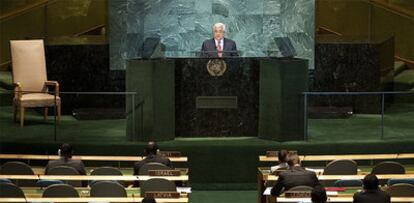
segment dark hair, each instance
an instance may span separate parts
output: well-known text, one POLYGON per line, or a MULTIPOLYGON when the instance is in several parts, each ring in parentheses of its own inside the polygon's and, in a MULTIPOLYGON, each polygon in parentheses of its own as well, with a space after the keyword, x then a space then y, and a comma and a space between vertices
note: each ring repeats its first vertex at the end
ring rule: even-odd
POLYGON ((296 154, 291 153, 291 154, 288 155, 288 160, 287 162, 290 167, 294 166, 298 164, 300 164, 300 160, 298 155, 296 154))
POLYGON ((149 141, 145 149, 145 155, 153 155, 157 154, 158 148, 158 146, 156 142, 154 141, 149 141))
POLYGON ((71 158, 72 158, 73 150, 72 146, 69 144, 65 143, 61 145, 60 150, 60 156, 64 158, 65 162, 66 161, 71 158))
POLYGON ((312 203, 326 203, 327 201, 327 197, 326 190, 321 186, 315 186, 312 191, 311 193, 311 197, 312 203))
POLYGON ((147 197, 143 198, 143 199, 141 203, 156 203, 155 199, 152 197, 147 197))
POLYGON ((369 190, 374 190, 378 189, 379 181, 376 175, 372 174, 369 174, 365 176, 363 180, 364 188, 364 189, 369 190))
POLYGON ((278 156, 279 162, 284 163, 288 162, 287 161, 288 151, 283 149, 284 150, 280 150, 278 154, 278 156))

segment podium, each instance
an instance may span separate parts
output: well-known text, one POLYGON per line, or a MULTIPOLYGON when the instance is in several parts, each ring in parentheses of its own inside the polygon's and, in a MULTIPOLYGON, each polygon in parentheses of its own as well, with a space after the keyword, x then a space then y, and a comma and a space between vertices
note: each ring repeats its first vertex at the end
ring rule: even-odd
POLYGON ((126 91, 138 93, 133 104, 130 98, 126 100, 128 110, 134 108, 134 111, 128 111, 127 126, 127 135, 131 141, 143 141, 154 140, 159 141, 172 140, 176 137, 231 137, 256 136, 260 138, 279 141, 303 140, 304 122, 304 108, 302 92, 307 91, 308 75, 308 60, 295 58, 242 57, 219 58, 170 58, 148 59, 133 59, 127 60, 126 80, 126 91))

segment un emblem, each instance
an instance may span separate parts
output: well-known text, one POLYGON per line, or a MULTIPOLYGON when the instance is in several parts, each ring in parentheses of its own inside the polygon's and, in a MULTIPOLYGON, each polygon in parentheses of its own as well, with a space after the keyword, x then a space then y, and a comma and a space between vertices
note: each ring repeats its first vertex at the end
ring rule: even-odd
POLYGON ((211 59, 207 64, 207 70, 210 75, 216 77, 222 76, 225 72, 227 68, 227 66, 224 60, 220 59, 211 59))

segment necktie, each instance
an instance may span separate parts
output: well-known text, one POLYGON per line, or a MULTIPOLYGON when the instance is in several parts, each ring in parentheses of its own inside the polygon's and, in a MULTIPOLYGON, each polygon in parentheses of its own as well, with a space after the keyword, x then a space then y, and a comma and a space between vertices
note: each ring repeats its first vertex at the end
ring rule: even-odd
POLYGON ((222 52, 221 41, 218 41, 217 49, 218 53, 218 57, 220 57, 221 58, 223 54, 222 52))

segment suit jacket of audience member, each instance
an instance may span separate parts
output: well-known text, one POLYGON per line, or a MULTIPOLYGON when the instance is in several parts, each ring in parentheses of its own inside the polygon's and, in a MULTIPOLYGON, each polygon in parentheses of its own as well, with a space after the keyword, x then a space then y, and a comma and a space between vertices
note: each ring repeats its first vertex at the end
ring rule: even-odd
POLYGON ((172 166, 171 161, 167 158, 161 155, 157 154, 158 155, 149 155, 144 159, 141 161, 135 163, 134 166, 134 175, 139 175, 139 171, 142 166, 147 163, 154 162, 163 164, 171 168, 172 168, 172 166))
MULTIPOLYGON (((201 56, 204 57, 208 57, 217 58, 218 56, 216 43, 214 38, 213 38, 203 42, 201 50, 201 56)), ((234 56, 238 56, 237 49, 235 41, 232 40, 227 38, 223 38, 223 57, 234 56)))
POLYGON ((386 192, 382 191, 379 189, 375 190, 368 190, 361 192, 355 193, 353 197, 353 202, 356 203, 390 203, 390 197, 386 192))
POLYGON ((280 173, 277 180, 276 185, 272 188, 271 193, 274 196, 279 196, 281 193, 283 188, 285 189, 283 190, 288 190, 296 186, 307 186, 314 187, 318 185, 320 185, 320 183, 315 173, 316 172, 308 171, 304 168, 299 166, 295 166, 286 171, 280 173))
POLYGON ((85 167, 82 161, 81 160, 67 159, 65 162, 64 158, 59 158, 61 159, 54 160, 50 160, 47 165, 45 169, 45 174, 47 175, 50 169, 51 169, 57 166, 67 166, 71 167, 75 169, 79 172, 80 175, 86 175, 86 172, 85 167))

